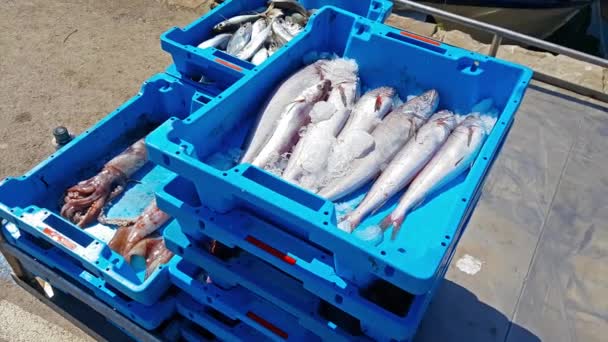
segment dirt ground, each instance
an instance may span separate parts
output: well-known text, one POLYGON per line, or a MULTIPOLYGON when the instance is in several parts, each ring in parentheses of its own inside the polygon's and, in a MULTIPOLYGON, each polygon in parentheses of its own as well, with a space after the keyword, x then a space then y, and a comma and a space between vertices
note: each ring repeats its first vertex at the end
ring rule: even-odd
MULTIPOLYGON (((170 56, 161 49, 159 35, 173 26, 184 26, 208 10, 211 0, 75 0, 57 1, 35 0, 0 0, 0 177, 18 176, 30 169, 53 152, 52 129, 60 124, 66 126, 75 134, 82 132, 139 91, 139 84, 152 75, 163 71, 171 62, 170 56)), ((0 341, 34 341, 43 336, 50 341, 83 340, 88 337, 14 284, 8 276, 8 266, 0 259, 0 341)))

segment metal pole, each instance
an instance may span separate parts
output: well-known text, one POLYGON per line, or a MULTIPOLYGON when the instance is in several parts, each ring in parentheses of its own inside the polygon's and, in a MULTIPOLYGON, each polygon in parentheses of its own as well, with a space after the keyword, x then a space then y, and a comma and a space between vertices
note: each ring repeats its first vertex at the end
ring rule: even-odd
POLYGON ((395 3, 398 3, 412 10, 418 11, 454 22, 458 23, 462 25, 490 32, 505 38, 522 43, 526 45, 535 46, 545 50, 564 55, 596 65, 606 68, 608 68, 608 60, 581 52, 555 44, 548 42, 500 27, 489 24, 448 12, 429 6, 424 5, 408 0, 394 0, 395 3))
POLYGON ((496 34, 494 34, 491 45, 490 50, 488 54, 489 56, 494 57, 498 54, 497 53, 502 41, 502 37, 500 35, 496 34))

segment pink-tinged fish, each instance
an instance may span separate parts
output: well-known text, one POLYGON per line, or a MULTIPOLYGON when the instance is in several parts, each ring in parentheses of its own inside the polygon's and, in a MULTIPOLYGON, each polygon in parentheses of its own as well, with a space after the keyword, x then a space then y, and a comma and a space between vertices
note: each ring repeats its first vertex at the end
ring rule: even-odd
POLYGON ((355 131, 371 132, 382 119, 387 114, 392 110, 394 98, 396 94, 395 89, 388 87, 381 87, 369 91, 364 94, 355 105, 348 121, 346 125, 338 137, 340 138, 346 135, 350 132, 355 131))
POLYGON ((158 208, 154 200, 138 217, 132 225, 121 227, 117 230, 113 238, 109 243, 109 247, 120 254, 124 256, 139 242, 157 230, 170 219, 170 216, 165 213, 158 208))
POLYGON ((431 90, 417 97, 398 107, 389 114, 372 133, 371 139, 366 137, 364 132, 358 130, 348 133, 345 138, 351 138, 355 132, 356 137, 337 145, 333 150, 328 162, 329 182, 318 194, 323 197, 333 201, 345 196, 359 188, 375 177, 381 170, 416 132, 428 119, 437 108, 439 97, 437 91, 431 90))
POLYGON ((352 230, 356 228, 365 217, 385 204, 389 199, 408 185, 445 142, 456 125, 456 118, 454 114, 448 111, 442 111, 433 115, 418 131, 395 156, 381 174, 356 209, 344 219, 349 225, 343 224, 352 230))
POLYGON ((475 159, 485 140, 490 129, 484 121, 477 115, 470 115, 456 127, 445 143, 429 162, 415 178, 400 200, 396 208, 381 222, 381 226, 384 230, 393 225, 392 240, 397 237, 406 215, 417 206, 423 202, 425 198, 469 169, 475 159))
POLYGON ((159 237, 151 238, 149 237, 141 240, 136 244, 126 253, 125 258, 130 264, 132 257, 136 255, 145 258, 146 264, 146 273, 145 278, 147 278, 154 273, 155 270, 161 265, 168 263, 174 254, 166 248, 163 237, 159 237))
POLYGON ((81 227, 83 227, 90 223, 98 217, 102 209, 107 202, 118 195, 124 190, 124 186, 130 176, 136 172, 146 163, 147 159, 145 144, 143 139, 141 139, 104 165, 103 169, 95 176, 87 180, 82 181, 68 189, 64 198, 64 204, 61 209, 61 215, 67 219, 81 227))
POLYGON ((279 119, 275 130, 268 141, 255 158, 251 164, 260 167, 265 167, 270 163, 277 159, 280 155, 291 150, 297 141, 299 130, 307 125, 310 121, 310 113, 315 103, 324 99, 330 90, 331 84, 330 80, 323 80, 305 90, 286 107, 284 112, 279 119))
POLYGON ((306 89, 326 79, 337 85, 343 82, 357 78, 358 66, 353 60, 345 59, 337 59, 333 60, 320 60, 296 72, 282 83, 277 88, 263 107, 253 130, 246 145, 245 152, 241 159, 241 163, 251 163, 266 143, 276 129, 279 119, 288 105, 306 89))

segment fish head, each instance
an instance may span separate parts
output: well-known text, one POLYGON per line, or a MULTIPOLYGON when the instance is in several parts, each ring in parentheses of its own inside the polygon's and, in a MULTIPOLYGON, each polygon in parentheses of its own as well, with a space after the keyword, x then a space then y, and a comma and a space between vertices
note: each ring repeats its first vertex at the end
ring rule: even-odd
POLYGON ((418 117, 423 120, 427 120, 436 110, 438 106, 439 102, 439 95, 436 90, 432 89, 423 93, 400 106, 400 111, 414 116, 418 117))
POLYGON ((220 22, 220 23, 214 26, 213 29, 214 32, 221 32, 227 29, 228 24, 225 22, 220 22))
POLYGON ((382 113, 381 117, 392 109, 393 103, 393 98, 396 94, 395 89, 390 87, 380 87, 369 92, 370 95, 375 97, 374 104, 374 112, 378 113, 382 113))
POLYGON ((326 79, 319 82, 313 87, 315 89, 310 93, 310 97, 309 99, 314 102, 321 101, 319 100, 326 99, 331 89, 331 81, 326 79))
POLYGON ((453 112, 447 110, 443 110, 436 113, 431 116, 430 121, 436 124, 444 127, 450 131, 453 130, 457 123, 456 117, 453 112))

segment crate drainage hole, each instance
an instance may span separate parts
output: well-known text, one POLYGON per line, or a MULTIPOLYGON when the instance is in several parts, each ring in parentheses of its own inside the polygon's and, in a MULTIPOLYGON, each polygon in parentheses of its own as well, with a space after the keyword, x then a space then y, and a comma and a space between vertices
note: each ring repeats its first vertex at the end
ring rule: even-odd
POLYGON ((447 245, 445 244, 447 243, 443 242, 440 244, 445 247, 447 245))
POLYGON ((401 253, 405 253, 405 249, 403 248, 398 248, 398 251, 401 253))
POLYGON ((379 252, 382 254, 380 255, 386 255, 386 252, 384 251, 379 252))

